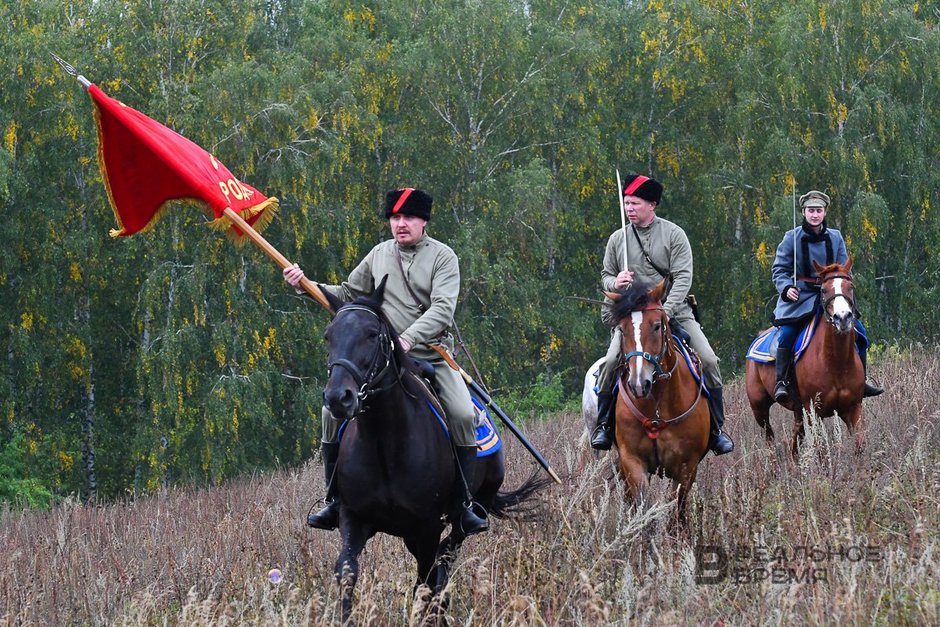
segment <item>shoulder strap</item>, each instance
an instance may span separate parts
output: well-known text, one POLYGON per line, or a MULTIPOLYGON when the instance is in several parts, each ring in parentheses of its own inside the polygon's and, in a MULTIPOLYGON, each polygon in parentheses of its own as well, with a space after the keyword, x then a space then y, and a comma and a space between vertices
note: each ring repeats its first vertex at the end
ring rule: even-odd
POLYGON ((399 247, 397 243, 393 243, 395 255, 403 280, 405 286, 408 292, 414 301, 419 310, 422 314, 426 311, 426 307, 420 301, 409 284, 408 279, 405 273, 399 247))
POLYGON ((631 229, 639 246, 643 256, 653 269, 663 277, 671 280, 672 274, 666 272, 653 262, 643 245, 640 239, 635 225, 631 224, 631 229))

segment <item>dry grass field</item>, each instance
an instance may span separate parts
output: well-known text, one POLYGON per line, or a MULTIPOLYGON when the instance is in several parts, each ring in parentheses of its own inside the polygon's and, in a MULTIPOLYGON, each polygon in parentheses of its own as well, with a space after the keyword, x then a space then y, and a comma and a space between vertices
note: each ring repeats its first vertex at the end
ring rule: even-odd
MULTIPOLYGON (((449 623, 456 625, 777 625, 810 624, 867 625, 938 625, 940 614, 940 357, 931 355, 877 357, 873 370, 889 391, 865 404, 866 451, 859 457, 837 418, 814 422, 798 460, 786 453, 791 420, 776 408, 771 416, 781 441, 768 448, 751 417, 740 381, 726 386, 728 426, 738 446, 732 455, 704 460, 690 503, 688 528, 673 525, 675 506, 667 481, 654 480, 651 501, 641 508, 627 507, 608 458, 594 462, 580 447, 581 417, 571 414, 529 425, 526 431, 566 481, 545 490, 537 522, 495 521, 490 532, 467 540, 451 581, 449 623)), ((0 510, 0 625, 338 624, 338 592, 332 574, 339 534, 309 530, 303 523, 308 506, 323 490, 320 466, 312 462, 303 468, 259 476, 218 488, 174 490, 152 497, 94 508, 68 502, 46 512, 0 510), (273 584, 266 575, 274 567, 282 572, 282 581, 273 584)), ((353 619, 359 624, 414 624, 413 561, 398 539, 378 536, 366 547, 353 619)), ((509 463, 508 487, 518 485, 534 468, 521 446, 504 433, 509 463)))

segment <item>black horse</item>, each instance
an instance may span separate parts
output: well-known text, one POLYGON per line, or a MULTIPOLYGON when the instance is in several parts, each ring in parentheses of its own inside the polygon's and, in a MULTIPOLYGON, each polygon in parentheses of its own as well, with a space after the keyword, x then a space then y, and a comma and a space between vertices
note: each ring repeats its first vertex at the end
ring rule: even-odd
MULTIPOLYGON (((465 537, 458 525, 451 525, 451 532, 442 540, 447 520, 458 520, 454 505, 460 501, 453 493, 457 468, 449 437, 428 403, 427 388, 418 376, 414 361, 403 353, 396 334, 381 311, 385 279, 372 294, 348 304, 328 296, 336 316, 326 329, 325 337, 329 350, 329 372, 323 400, 335 418, 348 421, 342 433, 335 475, 342 547, 334 569, 341 588, 343 621, 349 620, 359 569, 358 558, 367 541, 378 532, 401 537, 418 564, 415 588, 424 583, 430 587, 437 606, 446 610, 446 601, 440 598, 456 553, 465 537)), ((530 511, 530 496, 550 482, 536 472, 514 492, 499 492, 505 474, 503 450, 478 460, 475 485, 471 487, 475 500, 494 516, 504 518, 513 513, 524 514, 530 511)))

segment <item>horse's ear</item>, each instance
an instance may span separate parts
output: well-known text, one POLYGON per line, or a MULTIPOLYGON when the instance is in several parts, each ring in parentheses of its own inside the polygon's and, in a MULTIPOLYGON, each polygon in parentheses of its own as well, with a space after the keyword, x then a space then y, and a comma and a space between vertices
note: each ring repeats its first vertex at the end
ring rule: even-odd
POLYGON ((389 275, 387 273, 382 279, 379 284, 375 289, 370 296, 370 299, 380 305, 384 299, 384 292, 389 275))
POLYGON ((825 266, 820 265, 816 260, 813 260, 812 262, 817 274, 817 275, 821 273, 825 266))
POLYGON ((613 302, 618 302, 622 295, 619 292, 603 291, 604 295, 613 302))
POLYGON ((665 292, 665 279, 658 284, 651 290, 650 289, 649 297, 651 301, 662 302, 663 296, 665 292))
POLYGON ((851 269, 853 264, 853 260, 851 256, 849 256, 844 266, 844 271, 849 273, 851 269))
POLYGON ((346 303, 342 300, 333 295, 331 292, 326 289, 324 285, 318 283, 318 286, 326 298, 331 308, 334 313, 341 307, 346 303))

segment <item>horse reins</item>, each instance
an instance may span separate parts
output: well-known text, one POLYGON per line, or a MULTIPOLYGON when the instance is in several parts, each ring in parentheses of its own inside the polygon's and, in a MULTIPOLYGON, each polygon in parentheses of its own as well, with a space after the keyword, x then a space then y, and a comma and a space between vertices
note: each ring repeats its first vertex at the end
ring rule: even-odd
MULTIPOLYGON (((625 365, 629 368, 629 359, 633 357, 640 357, 644 360, 652 364, 654 369, 654 380, 664 379, 668 380, 672 375, 678 363, 678 359, 668 373, 663 370, 660 362, 665 358, 668 348, 668 343, 664 324, 661 336, 662 349, 658 355, 654 357, 651 353, 644 351, 633 351, 624 355, 622 359, 625 365)), ((642 308, 645 311, 662 311, 665 315, 665 310, 660 306, 647 306, 642 308)))
POLYGON ((353 378, 359 388, 357 395, 360 402, 364 401, 372 394, 389 388, 397 382, 397 378, 387 385, 377 386, 376 382, 381 382, 395 365, 394 348, 386 323, 373 309, 362 305, 352 304, 341 307, 336 313, 336 317, 345 312, 352 311, 365 311, 372 315, 381 323, 381 333, 368 370, 365 374, 353 363, 347 359, 338 359, 328 363, 328 376, 332 373, 333 367, 339 366, 346 370, 353 378))
MULTIPOLYGON (((625 390, 626 386, 621 375, 620 392, 634 416, 645 428, 649 437, 654 440, 658 437, 659 432, 668 427, 684 420, 694 411, 701 399, 704 386, 704 377, 699 376, 699 389, 695 400, 689 408, 679 415, 668 419, 662 419, 660 412, 660 400, 656 401, 656 413, 654 418, 647 417, 637 406, 629 393, 625 390)), ((675 359, 671 369, 666 373, 662 368, 661 363, 667 355, 671 340, 666 333, 666 324, 661 332, 662 338, 662 349, 657 357, 646 351, 633 351, 625 355, 623 359, 628 371, 629 367, 629 359, 633 357, 640 357, 652 364, 654 369, 654 384, 660 380, 670 380, 679 363, 679 357, 675 359)), ((642 310, 655 310, 662 311, 665 315, 665 310, 660 306, 647 306, 642 310)))

